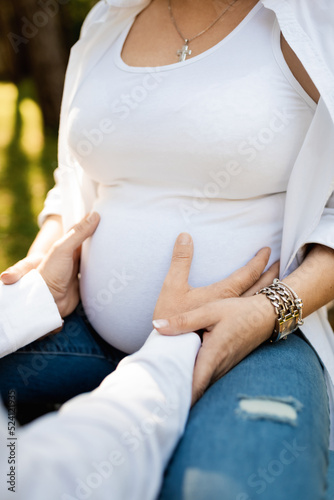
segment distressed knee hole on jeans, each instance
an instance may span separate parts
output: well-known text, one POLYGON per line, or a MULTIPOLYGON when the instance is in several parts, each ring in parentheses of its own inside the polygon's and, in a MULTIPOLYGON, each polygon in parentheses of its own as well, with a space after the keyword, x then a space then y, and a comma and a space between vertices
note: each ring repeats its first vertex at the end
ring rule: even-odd
POLYGON ((298 421, 298 412, 302 409, 303 405, 296 399, 291 396, 281 398, 268 396, 259 396, 253 397, 245 395, 239 395, 239 404, 236 413, 243 418, 248 419, 260 420, 262 419, 271 420, 284 423, 287 423, 293 426, 296 426, 298 421))

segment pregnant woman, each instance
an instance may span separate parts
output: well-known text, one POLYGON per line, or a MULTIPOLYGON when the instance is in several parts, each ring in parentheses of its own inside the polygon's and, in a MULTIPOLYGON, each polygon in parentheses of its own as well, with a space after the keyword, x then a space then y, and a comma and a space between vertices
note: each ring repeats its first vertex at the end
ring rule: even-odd
MULTIPOLYGON (((0 369, 10 382, 17 372, 25 382, 27 403, 52 393, 56 401, 89 389, 127 353, 136 352, 146 340, 154 312, 155 326, 163 335, 202 330, 203 340, 194 373, 194 401, 211 386, 192 410, 186 431, 169 465, 161 494, 161 499, 251 499, 258 495, 271 500, 325 498, 329 443, 334 448, 333 426, 329 422, 329 412, 333 416, 334 340, 323 306, 334 298, 334 207, 333 192, 334 164, 333 34, 327 28, 334 16, 330 2, 255 0, 153 0, 109 0, 97 3, 84 24, 80 42, 73 48, 66 79, 61 119, 57 184, 48 197, 40 221, 43 227, 27 258, 1 277, 6 284, 15 281, 26 269, 36 266, 53 241, 84 214, 93 209, 101 215, 101 222, 93 238, 82 246, 80 292, 85 317, 77 311, 65 321, 65 332, 79 327, 90 333, 89 353, 78 333, 66 349, 56 339, 37 342, 2 361, 0 369), (256 296, 240 297, 236 288, 205 304, 186 302, 180 316, 153 310, 166 273, 175 236, 184 231, 192 235, 195 251, 188 283, 198 288, 225 278, 248 262, 263 247, 271 247, 270 264, 280 259, 280 281, 256 296), (39 373, 30 356, 51 352, 55 355, 39 373), (294 318, 282 318, 283 302, 284 296, 294 318), (80 356, 80 369, 68 362, 70 354, 80 356)), ((77 302, 75 279, 63 315, 71 313, 77 302)))

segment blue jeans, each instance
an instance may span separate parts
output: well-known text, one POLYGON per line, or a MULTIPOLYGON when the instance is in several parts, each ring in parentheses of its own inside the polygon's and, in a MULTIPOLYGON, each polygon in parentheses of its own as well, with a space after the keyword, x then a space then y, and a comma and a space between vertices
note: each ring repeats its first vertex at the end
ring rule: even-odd
MULTIPOLYGON (((185 433, 167 468, 159 500, 334 500, 326 496, 327 484, 329 421, 328 399, 322 367, 314 351, 300 334, 293 334, 286 340, 273 345, 265 344, 257 349, 208 390, 191 411, 185 433)), ((125 354, 108 345, 94 332, 81 312, 77 311, 67 318, 63 332, 34 343, 0 360, 0 377, 2 394, 5 400, 9 389, 16 389, 19 408, 23 416, 28 408, 36 408, 34 416, 46 411, 48 405, 59 404, 80 393, 92 390, 114 369, 125 354)))
POLYGON ((0 384, 2 400, 7 403, 9 389, 15 389, 17 397, 17 418, 21 424, 25 424, 47 412, 54 410, 55 405, 60 405, 78 394, 91 391, 97 387, 107 375, 114 371, 117 365, 126 354, 109 345, 97 334, 89 324, 83 311, 82 306, 78 306, 77 310, 67 318, 61 332, 37 341, 0 360, 0 384))
POLYGON ((322 367, 314 351, 299 333, 289 336, 287 340, 271 345, 266 343, 257 349, 209 389, 191 411, 185 433, 176 450, 166 471, 160 500, 256 500, 318 500, 326 498, 327 482, 329 426, 328 400, 322 367))

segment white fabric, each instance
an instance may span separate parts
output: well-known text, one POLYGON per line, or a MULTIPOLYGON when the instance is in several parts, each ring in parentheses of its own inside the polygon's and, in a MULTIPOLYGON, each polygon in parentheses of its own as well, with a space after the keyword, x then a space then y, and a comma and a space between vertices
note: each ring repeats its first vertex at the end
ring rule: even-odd
POLYGON ((87 174, 99 186, 93 209, 101 214, 101 224, 90 241, 84 244, 81 262, 81 298, 89 320, 97 332, 110 344, 127 353, 138 351, 147 338, 156 301, 169 265, 173 242, 181 231, 188 231, 194 239, 195 251, 189 282, 195 287, 204 286, 226 277, 249 261, 261 247, 270 246, 272 250, 269 266, 280 257, 286 191, 292 169, 313 117, 316 105, 295 79, 280 54, 280 31, 272 12, 257 4, 232 34, 207 51, 186 61, 157 68, 128 67, 121 59, 123 43, 131 27, 131 22, 80 86, 71 104, 67 130, 70 151, 87 174), (123 282, 116 275, 126 276, 123 282))
MULTIPOLYGON (((319 90, 321 95, 312 123, 292 170, 287 191, 281 253, 281 278, 295 268, 302 257, 304 244, 310 240, 334 248, 334 196, 330 197, 334 188, 334 60, 333 54, 334 40, 334 3, 330 0, 260 0, 266 8, 273 10, 286 40, 295 52, 319 90), (323 218, 325 205, 327 212, 323 218), (332 229, 328 235, 329 224, 332 229)), ((88 177, 70 152, 67 141, 68 114, 73 98, 81 84, 115 40, 141 10, 149 4, 148 0, 108 0, 107 4, 101 1, 93 8, 84 24, 80 41, 73 47, 66 78, 61 116, 59 151, 59 167, 55 174, 57 185, 52 192, 39 219, 41 223, 47 214, 62 214, 65 229, 69 227, 91 209, 96 196, 96 183, 88 177)), ((332 418, 331 431, 331 446, 334 450, 334 401, 333 397, 334 371, 334 336, 323 309, 306 318, 303 331, 324 362, 329 386, 330 405, 332 418)))
POLYGON ((18 282, 12 285, 4 285, 0 280, 0 357, 6 356, 20 348, 25 346, 52 331, 62 326, 62 321, 52 295, 43 279, 37 270, 32 270, 18 282))
POLYGON ((200 344, 199 336, 193 333, 175 337, 164 337, 153 331, 147 342, 141 350, 121 362, 116 371, 107 377, 98 389, 89 394, 79 396, 65 404, 58 413, 48 415, 17 431, 15 472, 16 487, 14 492, 7 489, 12 485, 6 483, 6 474, 10 471, 7 459, 9 454, 6 411, 0 408, 0 496, 2 500, 16 499, 21 500, 78 500, 88 498, 96 500, 144 500, 153 500, 158 494, 167 462, 184 430, 190 406, 193 367, 200 344))

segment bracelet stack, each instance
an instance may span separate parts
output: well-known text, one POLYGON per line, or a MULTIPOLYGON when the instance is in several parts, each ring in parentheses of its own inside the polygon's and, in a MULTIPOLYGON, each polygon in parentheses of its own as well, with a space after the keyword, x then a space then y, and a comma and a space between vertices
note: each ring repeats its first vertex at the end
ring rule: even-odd
POLYGON ((269 340, 272 342, 277 342, 282 339, 286 339, 288 335, 294 332, 303 322, 302 316, 303 302, 293 290, 286 284, 277 279, 274 279, 273 284, 267 287, 263 288, 255 294, 264 294, 271 302, 276 311, 277 317, 273 333, 269 340))

